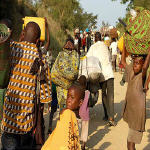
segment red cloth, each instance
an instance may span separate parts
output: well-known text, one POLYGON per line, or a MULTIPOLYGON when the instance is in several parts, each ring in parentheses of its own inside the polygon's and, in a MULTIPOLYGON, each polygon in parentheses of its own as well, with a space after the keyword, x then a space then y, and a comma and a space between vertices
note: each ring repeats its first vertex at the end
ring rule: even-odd
POLYGON ((119 67, 119 68, 123 69, 124 67, 120 62, 119 67))
POLYGON ((82 40, 82 45, 85 46, 86 44, 86 38, 85 36, 82 40))

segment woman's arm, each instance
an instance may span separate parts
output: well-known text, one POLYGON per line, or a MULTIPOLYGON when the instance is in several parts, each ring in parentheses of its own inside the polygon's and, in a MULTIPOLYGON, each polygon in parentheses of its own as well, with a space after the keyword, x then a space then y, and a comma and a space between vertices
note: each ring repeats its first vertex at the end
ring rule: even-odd
POLYGON ((122 52, 121 62, 125 69, 126 67, 126 51, 125 44, 122 52))

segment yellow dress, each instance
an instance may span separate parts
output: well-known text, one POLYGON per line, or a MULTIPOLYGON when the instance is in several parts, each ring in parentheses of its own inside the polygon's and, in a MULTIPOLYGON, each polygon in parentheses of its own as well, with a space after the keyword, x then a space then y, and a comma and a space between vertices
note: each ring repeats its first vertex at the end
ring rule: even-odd
POLYGON ((60 116, 60 120, 58 120, 57 125, 55 129, 51 135, 49 137, 42 148, 42 150, 81 150, 80 142, 79 137, 78 125, 75 113, 72 111, 68 109, 66 109, 60 116))

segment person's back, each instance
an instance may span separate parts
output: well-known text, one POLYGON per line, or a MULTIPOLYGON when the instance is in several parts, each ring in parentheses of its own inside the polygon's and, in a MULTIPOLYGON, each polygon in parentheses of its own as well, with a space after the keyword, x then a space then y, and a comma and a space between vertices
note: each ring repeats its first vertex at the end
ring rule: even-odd
POLYGON ((88 35, 86 39, 87 51, 87 53, 91 45, 91 37, 89 32, 88 35))
POLYGON ((117 43, 115 38, 113 38, 112 41, 113 41, 110 46, 110 48, 112 52, 112 61, 113 69, 116 73, 116 67, 117 53, 117 43))
POLYGON ((103 119, 105 120, 109 120, 110 127, 111 126, 115 126, 114 117, 114 77, 112 69, 112 66, 110 61, 110 57, 109 53, 108 48, 105 44, 105 43, 101 41, 101 34, 98 32, 96 32, 95 37, 95 42, 97 42, 93 45, 91 47, 87 55, 87 57, 89 56, 93 56, 98 58, 101 66, 102 71, 101 74, 99 82, 101 83, 102 91, 102 99, 104 110, 105 115, 103 119))
POLYGON ((111 43, 110 48, 111 50, 112 48, 112 55, 117 55, 117 41, 116 43, 115 41, 111 43))
POLYGON ((84 35, 82 41, 82 47, 85 53, 86 40, 86 35, 84 35))
POLYGON ((91 46, 91 37, 88 33, 87 40, 87 46, 91 46))
MULTIPOLYGON (((10 81, 7 90, 4 106, 4 118, 14 118, 12 119, 3 119, 2 129, 5 131, 8 131, 13 133, 18 133, 23 134, 28 132, 32 126, 32 123, 30 115, 32 113, 33 109, 33 99, 35 92, 35 75, 30 74, 30 68, 32 65, 35 59, 39 56, 35 42, 35 38, 32 39, 25 36, 25 41, 19 42, 12 42, 10 48, 11 46, 12 54, 12 65, 10 81), (15 129, 12 127, 11 131, 8 130, 10 130, 8 126, 5 126, 5 124, 10 124, 8 125, 14 124, 15 128, 15 129), (24 98, 26 101, 26 106, 20 105, 24 102, 24 98), (20 118, 24 119, 23 118, 26 120, 18 120, 19 116, 23 116, 20 118), (20 127, 21 123, 23 125, 21 130, 20 127), (28 113, 28 118, 27 120, 25 119, 27 115, 28 113), (9 111, 11 114, 7 113, 5 113, 9 111), (12 121, 10 120, 15 120, 16 121, 12 121), (8 109, 11 108, 11 110, 8 109), (14 114, 17 113, 17 115, 14 114), (33 42, 35 43, 30 43, 33 42)), ((29 31, 31 31, 31 28, 29 28, 29 31)), ((40 38, 40 34, 39 32, 39 36, 40 38)), ((27 34, 26 31, 25 34, 27 34)))
POLYGON ((31 137, 31 132, 33 128, 33 116, 35 99, 36 79, 37 68, 34 68, 33 65, 35 62, 39 57, 39 55, 38 50, 36 45, 39 41, 40 35, 40 30, 39 26, 35 23, 33 22, 29 22, 31 23, 28 23, 20 38, 21 42, 15 42, 15 41, 11 43, 12 57, 12 64, 10 81, 7 89, 6 96, 4 101, 4 105, 2 125, 2 131, 3 129, 4 133, 2 136, 2 142, 3 148, 7 150, 8 148, 17 149, 19 144, 20 145, 20 149, 25 147, 21 147, 23 146, 30 146, 31 142, 32 142, 31 137), (4 143, 8 140, 7 137, 8 135, 12 140, 16 141, 9 145, 11 146, 4 143), (28 139, 24 144, 26 145, 21 145, 21 141, 23 137, 28 139), (31 73, 31 68, 33 69, 31 73), (17 136, 12 136, 15 134, 17 136))
POLYGON ((96 43, 92 45, 88 53, 87 52, 87 57, 90 56, 94 56, 98 58, 101 64, 102 69, 102 73, 104 77, 105 78, 101 80, 106 80, 110 78, 114 77, 111 64, 110 60, 110 56, 108 48, 103 41, 97 41, 96 43))

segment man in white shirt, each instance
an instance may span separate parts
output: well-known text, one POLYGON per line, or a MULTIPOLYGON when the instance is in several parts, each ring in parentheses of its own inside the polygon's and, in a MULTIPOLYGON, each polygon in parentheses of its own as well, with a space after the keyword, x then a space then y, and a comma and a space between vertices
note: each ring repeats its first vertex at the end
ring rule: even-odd
POLYGON ((116 66, 117 52, 117 43, 115 38, 114 39, 113 37, 112 42, 110 46, 110 48, 112 52, 112 61, 113 69, 116 73, 116 66))
POLYGON ((109 120, 109 124, 112 126, 115 126, 114 119, 114 76, 112 68, 112 65, 110 60, 110 56, 108 48, 105 44, 105 43, 101 41, 101 34, 98 32, 96 32, 95 37, 95 44, 93 44, 89 50, 88 54, 87 52, 87 57, 89 56, 93 56, 98 58, 100 62, 102 70, 102 76, 100 81, 102 88, 102 99, 104 110, 105 115, 103 119, 105 120, 109 120))

